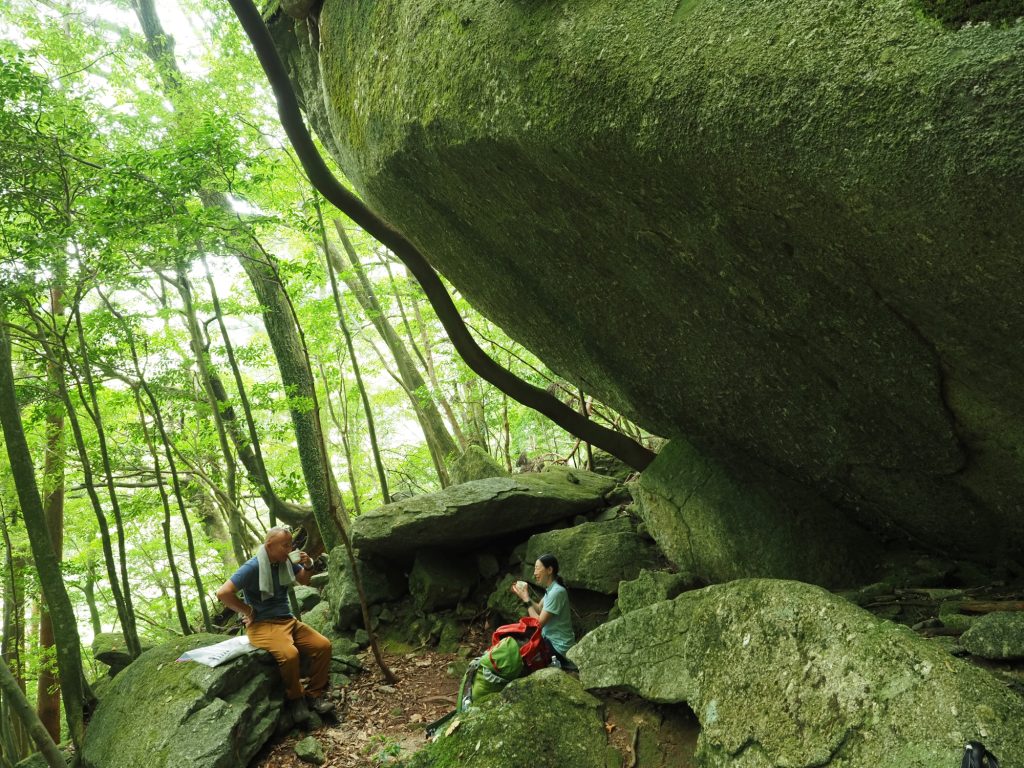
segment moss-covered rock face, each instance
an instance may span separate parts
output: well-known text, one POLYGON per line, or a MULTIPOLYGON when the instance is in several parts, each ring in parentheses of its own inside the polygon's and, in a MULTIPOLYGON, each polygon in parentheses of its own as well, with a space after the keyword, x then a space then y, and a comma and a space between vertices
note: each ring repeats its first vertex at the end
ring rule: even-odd
POLYGON ((689 439, 701 451, 741 466, 751 456, 818 490, 866 523, 909 534, 928 544, 984 553, 995 540, 1020 553, 1024 540, 1023 406, 1019 383, 1024 364, 1020 258, 1024 212, 1024 25, 945 27, 914 0, 721 4, 672 0, 497 2, 414 0, 325 0, 319 19, 318 57, 307 47, 288 54, 316 126, 361 196, 412 239, 469 300, 555 369, 658 434, 689 439))
POLYGON ((534 563, 539 556, 546 553, 554 554, 559 561, 559 572, 569 588, 577 587, 613 596, 617 592, 620 581, 636 578, 642 569, 656 567, 662 560, 660 551, 650 540, 638 534, 629 518, 623 517, 611 521, 582 523, 568 528, 538 534, 530 537, 522 569, 522 578, 532 580, 534 563))
POLYGON ((459 725, 446 727, 450 733, 419 752, 408 764, 409 768, 519 768, 523 766, 549 766, 561 768, 600 768, 605 765, 606 741, 600 702, 584 691, 576 679, 559 670, 546 669, 512 682, 498 695, 459 715, 459 725))
POLYGON ((632 487, 637 510, 666 556, 682 570, 710 583, 750 577, 768 577, 794 579, 836 587, 857 584, 870 571, 880 547, 818 496, 767 468, 750 465, 730 471, 726 464, 705 458, 687 442, 677 438, 667 445, 632 487))
POLYGON ((453 484, 457 484, 492 477, 499 477, 508 476, 510 473, 485 451, 481 446, 471 445, 453 461, 449 467, 453 484))
POLYGON ((580 680, 586 688, 625 688, 653 702, 688 702, 702 724, 697 757, 701 766, 828 766, 850 768, 873 765, 939 766, 956 763, 967 740, 979 738, 1006 764, 1024 759, 1019 723, 1024 722, 1024 701, 985 671, 957 659, 902 626, 883 621, 831 593, 803 583, 772 580, 741 580, 688 593, 637 611, 597 628, 570 650, 569 656, 580 668, 580 680))
MULTIPOLYGON (((358 590, 354 579, 350 561, 344 546, 338 546, 331 551, 328 562, 330 579, 324 592, 330 607, 332 624, 335 629, 343 631, 363 625, 358 590)), ((397 599, 406 593, 407 583, 401 572, 386 562, 370 562, 366 560, 358 560, 360 574, 368 605, 373 605, 397 599)))
POLYGON ((972 654, 991 659, 1024 659, 1024 613, 992 613, 975 620, 960 638, 960 644, 972 654))
POLYGON ((1005 24, 1024 17, 1024 2, 1020 0, 920 0, 920 4, 924 12, 952 27, 959 27, 967 23, 986 22, 996 24, 1005 24))
POLYGON ((416 554, 409 578, 409 591, 419 608, 424 611, 432 611, 443 608, 453 607, 469 595, 478 578, 475 561, 465 557, 454 557, 450 554, 442 551, 422 550, 416 554))
POLYGON ((88 727, 81 757, 86 768, 243 768, 273 733, 280 712, 283 694, 276 664, 267 652, 251 653, 213 669, 194 662, 175 661, 185 651, 224 640, 221 636, 198 634, 160 645, 140 656, 114 679, 88 727))
POLYGON ((580 470, 568 470, 564 467, 541 473, 477 480, 381 507, 355 518, 352 528, 353 544, 363 552, 398 558, 411 556, 424 547, 443 547, 453 550, 465 550, 498 537, 520 531, 525 531, 605 507, 604 497, 615 488, 615 480, 580 470))

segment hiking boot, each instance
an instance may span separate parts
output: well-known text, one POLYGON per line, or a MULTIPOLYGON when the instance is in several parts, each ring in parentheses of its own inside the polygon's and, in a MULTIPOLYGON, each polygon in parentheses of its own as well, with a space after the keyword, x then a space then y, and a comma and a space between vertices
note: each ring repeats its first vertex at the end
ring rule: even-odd
POLYGON ((304 697, 288 701, 288 709, 294 723, 299 724, 308 721, 311 717, 311 713, 304 697))
POLYGON ((334 702, 329 699, 325 694, 318 697, 307 696, 309 707, 315 712, 320 715, 333 714, 335 709, 334 702))

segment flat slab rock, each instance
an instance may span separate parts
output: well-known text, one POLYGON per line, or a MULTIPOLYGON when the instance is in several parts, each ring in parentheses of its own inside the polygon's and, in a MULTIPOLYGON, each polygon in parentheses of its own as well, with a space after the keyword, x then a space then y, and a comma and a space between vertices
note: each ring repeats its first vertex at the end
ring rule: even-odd
POLYGON ((579 667, 581 683, 588 689, 622 688, 659 703, 687 702, 702 724, 696 757, 699 765, 804 768, 827 765, 837 768, 898 765, 922 768, 958 765, 965 741, 980 740, 1006 765, 1024 765, 1024 700, 986 671, 949 655, 942 647, 902 626, 878 619, 850 602, 817 587, 793 581, 752 579, 711 586, 630 613, 587 634, 568 654, 579 667))
POLYGON ((440 492, 416 497, 381 507, 355 518, 352 528, 352 543, 363 555, 408 556, 425 547, 457 547, 491 539, 497 536, 527 530, 606 507, 605 496, 615 488, 616 480, 585 471, 558 467, 541 473, 483 479, 451 487, 440 492))

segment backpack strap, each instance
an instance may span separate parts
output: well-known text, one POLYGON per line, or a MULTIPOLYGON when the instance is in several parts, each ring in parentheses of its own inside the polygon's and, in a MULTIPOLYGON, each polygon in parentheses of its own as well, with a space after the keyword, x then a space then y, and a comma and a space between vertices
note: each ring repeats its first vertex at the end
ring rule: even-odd
POLYGON ((982 743, 975 741, 969 741, 964 748, 964 753, 961 764, 961 768, 999 768, 999 763, 995 756, 991 752, 986 749, 982 743))

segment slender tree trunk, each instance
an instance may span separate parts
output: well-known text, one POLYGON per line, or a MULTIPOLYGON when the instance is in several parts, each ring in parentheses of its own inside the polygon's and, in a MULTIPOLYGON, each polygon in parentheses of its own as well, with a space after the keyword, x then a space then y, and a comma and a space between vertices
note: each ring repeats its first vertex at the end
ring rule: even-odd
POLYGON ((192 296, 192 290, 184 265, 178 265, 175 284, 182 299, 186 323, 189 333, 192 351, 198 367, 203 390, 210 408, 224 462, 228 496, 232 502, 228 510, 230 522, 229 531, 231 544, 238 566, 246 560, 244 534, 241 522, 238 518, 235 461, 228 444, 228 439, 219 404, 211 380, 212 363, 209 358, 208 350, 202 338, 192 296))
MULTIPOLYGON (((84 712, 85 692, 80 643, 72 604, 65 588, 58 558, 54 552, 35 478, 34 468, 23 429, 14 386, 10 341, 4 317, 0 316, 0 421, 5 438, 7 451, 40 583, 53 623, 64 704, 70 732, 74 744, 80 748, 84 738, 84 712)), ((12 689, 21 694, 15 680, 8 674, 4 679, 9 680, 12 689)))
POLYGON ((214 632, 200 570, 197 562, 191 525, 184 502, 183 492, 172 451, 169 437, 166 431, 162 415, 157 402, 151 391, 147 387, 146 392, 157 429, 164 447, 165 456, 171 477, 173 492, 179 511, 186 537, 188 552, 188 556, 198 594, 205 630, 209 632, 214 632))
MULTIPOLYGON (((94 476, 83 433, 64 376, 57 379, 60 397, 65 407, 66 418, 71 430, 82 467, 83 483, 96 517, 101 539, 105 565, 116 610, 125 638, 127 650, 133 659, 139 652, 139 644, 137 636, 134 632, 134 623, 126 619, 129 609, 122 594, 113 549, 108 522, 97 492, 94 476)), ((70 353, 63 341, 59 347, 51 350, 48 345, 49 339, 49 329, 36 315, 33 319, 38 329, 38 334, 48 358, 58 363, 62 360, 70 363, 70 353)))
POLYGON ((9 705, 14 712, 23 723, 42 753, 47 764, 52 768, 67 768, 67 763, 47 729, 33 711, 28 701, 8 667, 5 663, 0 663, 0 689, 9 705))
MULTIPOLYGON (((46 446, 43 475, 43 509, 53 548, 58 560, 62 560, 63 544, 65 478, 65 452, 63 404, 58 400, 49 403, 46 410, 46 446)), ((42 660, 37 689, 36 713, 54 741, 60 741, 60 701, 59 678, 52 662, 54 641, 52 623, 45 602, 41 601, 39 607, 40 616, 39 643, 42 660)), ((57 320, 63 313, 61 288, 53 287, 50 292, 51 300, 50 314, 52 326, 56 328, 57 320)), ((51 359, 47 359, 46 365, 49 388, 53 393, 60 389, 55 379, 63 376, 63 370, 51 359)))
POLYGON ((138 390, 134 390, 134 395, 145 442, 153 464, 153 468, 164 514, 162 524, 162 529, 167 560, 172 579, 175 607, 180 627, 185 635, 191 634, 191 629, 182 599, 181 584, 171 537, 171 514, 170 505, 164 483, 158 454, 149 428, 146 423, 145 412, 138 390))
MULTIPOLYGON (((250 443, 244 445, 251 446, 256 472, 249 472, 251 479, 256 483, 265 502, 269 496, 275 500, 267 503, 271 526, 276 526, 279 501, 274 494, 270 484, 248 397, 235 355, 233 346, 225 324, 217 290, 204 253, 201 258, 210 291, 216 317, 243 411, 250 443)), ((234 417, 233 410, 229 407, 224 411, 225 421, 229 411, 232 421, 234 417)), ((210 377, 212 386, 216 392, 214 384, 215 376, 211 366, 210 377)), ((235 439, 236 450, 241 454, 239 439, 235 439)), ((218 400, 226 403, 226 398, 218 396, 218 400)))
MULTIPOLYGON (((411 402, 423 429, 427 444, 435 464, 442 487, 450 485, 450 478, 446 464, 458 451, 457 445, 448 431, 423 379, 404 344, 387 319, 375 295, 357 254, 349 239, 339 219, 335 219, 334 224, 354 270, 344 271, 344 265, 339 263, 336 267, 394 357, 403 387, 410 393, 411 402)), ((340 261, 340 255, 336 249, 329 249, 329 255, 340 261)))
MULTIPOLYGON (((356 516, 361 515, 361 506, 357 483, 353 466, 353 460, 349 442, 347 416, 347 407, 344 412, 345 422, 340 421, 335 412, 328 384, 328 378, 322 362, 318 361, 321 378, 324 382, 324 398, 332 421, 341 435, 343 447, 346 459, 347 472, 352 493, 354 511, 356 516)), ((339 366, 339 381, 344 385, 343 376, 339 366)))
POLYGON ((508 396, 503 393, 502 400, 502 414, 503 440, 503 453, 505 461, 506 469, 510 474, 512 471, 512 464, 510 446, 510 428, 508 410, 508 396))
POLYGON ((24 592, 22 575, 25 569, 24 558, 15 555, 6 522, 6 513, 0 503, 0 531, 3 535, 5 556, 3 577, 4 581, 3 598, 4 607, 2 640, 0 640, 0 659, 8 665, 22 690, 25 691, 25 673, 23 655, 25 637, 24 620, 24 592))
POLYGON ((82 588, 86 601, 89 612, 91 629, 94 637, 102 632, 102 625, 97 605, 95 590, 96 582, 94 563, 90 560, 86 565, 85 572, 85 581, 82 588))
MULTIPOLYGON (((589 472, 593 470, 593 453, 591 443, 584 441, 586 462, 586 468, 589 472)), ((582 415, 589 418, 589 413, 587 405, 586 396, 583 390, 579 389, 580 405, 580 411, 582 415)))
POLYGON ((75 305, 72 309, 79 341, 79 353, 82 359, 82 368, 88 399, 82 391, 81 380, 77 382, 81 401, 93 421, 96 431, 106 486, 111 504, 111 510, 114 516, 120 568, 121 589, 125 610, 122 620, 128 650, 133 659, 141 653, 141 646, 138 638, 131 596, 131 589, 128 576, 127 557, 123 520, 118 496, 114 484, 112 466, 103 423, 91 370, 91 365, 79 306, 75 305))
MULTIPOLYGON (((327 268, 337 315, 338 325, 343 334, 351 363, 356 384, 364 410, 372 455, 384 504, 390 504, 390 494, 377 439, 374 419, 367 392, 360 371, 359 364, 341 300, 334 261, 323 218, 318 196, 314 193, 314 197, 327 268)), ((339 379, 343 379, 343 370, 339 364, 339 379)))
POLYGON ((469 443, 462 429, 456 414, 438 379, 432 353, 432 346, 420 308, 418 299, 414 296, 412 303, 413 310, 420 334, 426 371, 431 382, 436 397, 444 412, 462 451, 467 448, 469 443))

